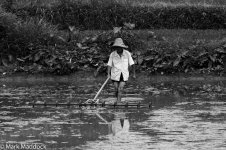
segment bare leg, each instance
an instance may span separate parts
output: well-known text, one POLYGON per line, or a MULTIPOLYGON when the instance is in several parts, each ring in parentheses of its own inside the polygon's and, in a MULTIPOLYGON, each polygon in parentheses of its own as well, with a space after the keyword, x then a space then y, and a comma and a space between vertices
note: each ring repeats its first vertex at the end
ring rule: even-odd
POLYGON ((120 102, 121 102, 121 97, 123 89, 125 85, 125 82, 121 81, 123 82, 119 82, 118 91, 117 101, 120 102))
POLYGON ((115 96, 117 99, 118 96, 118 92, 119 82, 114 82, 113 85, 114 83, 115 91, 115 96))

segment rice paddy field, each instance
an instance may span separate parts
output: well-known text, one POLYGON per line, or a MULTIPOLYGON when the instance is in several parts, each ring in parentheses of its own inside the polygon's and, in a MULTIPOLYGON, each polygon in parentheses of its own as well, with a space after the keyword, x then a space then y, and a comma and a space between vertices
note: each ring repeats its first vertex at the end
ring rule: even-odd
MULTIPOLYGON (((226 92, 225 81, 213 81, 213 78, 198 81, 198 79, 181 81, 173 77, 169 80, 161 80, 161 77, 148 79, 142 77, 138 80, 128 83, 124 90, 123 98, 126 98, 129 104, 139 103, 146 106, 152 102, 152 108, 123 108, 93 107, 85 107, 79 108, 75 106, 44 106, 38 105, 33 108, 29 103, 34 101, 36 103, 64 103, 68 102, 73 103, 77 103, 85 101, 89 98, 93 98, 96 92, 104 81, 103 76, 97 79, 69 77, 42 77, 37 78, 33 76, 28 78, 16 76, 11 82, 0 80, 0 102, 1 106, 0 117, 0 144, 2 149, 7 149, 6 147, 10 145, 22 144, 33 145, 36 143, 44 147, 48 150, 126 150, 144 150, 148 149, 159 150, 224 150, 226 146, 226 100, 226 92)), ((114 92, 114 86, 109 82, 103 90, 98 98, 102 100, 113 98, 114 92)))

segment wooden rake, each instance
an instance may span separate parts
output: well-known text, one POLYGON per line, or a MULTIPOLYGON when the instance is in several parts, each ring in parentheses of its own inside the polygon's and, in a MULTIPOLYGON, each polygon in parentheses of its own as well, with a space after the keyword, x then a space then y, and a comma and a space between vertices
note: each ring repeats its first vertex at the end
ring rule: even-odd
POLYGON ((99 98, 98 100, 97 98, 103 89, 104 87, 107 83, 110 78, 111 77, 108 77, 103 84, 93 99, 89 99, 85 102, 86 104, 89 103, 93 103, 97 104, 99 102, 99 98))

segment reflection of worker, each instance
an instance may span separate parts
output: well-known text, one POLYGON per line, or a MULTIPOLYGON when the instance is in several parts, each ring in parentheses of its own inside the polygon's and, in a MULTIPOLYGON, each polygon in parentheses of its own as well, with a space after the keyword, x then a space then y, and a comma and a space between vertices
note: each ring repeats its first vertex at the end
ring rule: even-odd
POLYGON ((115 136, 122 135, 124 133, 130 132, 129 131, 129 129, 130 125, 128 119, 126 118, 124 113, 117 113, 119 114, 115 114, 115 118, 111 123, 109 126, 109 133, 111 133, 115 136))
POLYGON ((130 132, 129 131, 130 124, 128 119, 126 118, 125 113, 119 112, 121 113, 118 113, 114 114, 114 120, 110 122, 106 121, 100 114, 96 113, 97 117, 101 119, 101 120, 107 124, 108 124, 108 128, 109 134, 113 134, 114 136, 121 135, 122 135, 122 133, 130 132))

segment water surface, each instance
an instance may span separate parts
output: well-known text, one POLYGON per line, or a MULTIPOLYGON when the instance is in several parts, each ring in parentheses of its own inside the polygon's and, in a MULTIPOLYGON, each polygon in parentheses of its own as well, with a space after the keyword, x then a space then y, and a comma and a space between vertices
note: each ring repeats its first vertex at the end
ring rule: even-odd
MULTIPOLYGON (((133 97, 133 104, 135 99, 144 99, 140 102, 145 105, 152 102, 152 109, 121 109, 97 108, 89 107, 85 108, 69 107, 50 107, 38 106, 34 108, 28 105, 31 102, 50 102, 54 103, 57 101, 61 103, 71 102, 72 103, 83 102, 90 98, 93 98, 104 81, 100 80, 83 80, 71 83, 70 81, 60 82, 56 81, 50 82, 1 82, 0 87, 0 143, 42 143, 46 145, 47 149, 114 149, 165 149, 169 150, 182 149, 191 150, 209 149, 224 150, 226 146, 226 89, 225 82, 218 81, 212 82, 203 81, 201 82, 196 81, 178 82, 171 81, 167 82, 138 81, 130 82, 126 85, 123 95, 125 97, 133 97)), ((114 96, 113 87, 109 82, 102 92, 99 98, 102 99, 114 96)))

